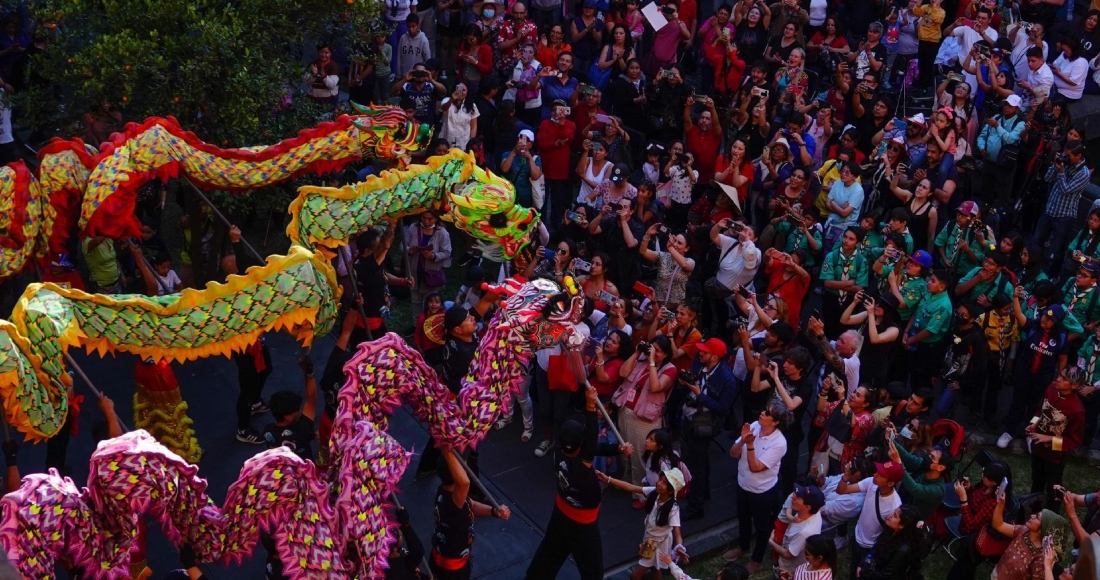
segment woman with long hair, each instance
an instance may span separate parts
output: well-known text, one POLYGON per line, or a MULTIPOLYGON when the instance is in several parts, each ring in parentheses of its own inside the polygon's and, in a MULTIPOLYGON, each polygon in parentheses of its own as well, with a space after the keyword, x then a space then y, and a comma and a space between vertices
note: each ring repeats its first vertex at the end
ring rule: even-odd
POLYGON ((607 278, 611 267, 611 259, 605 252, 597 251, 592 256, 590 262, 590 270, 588 274, 579 277, 579 282, 584 294, 593 300, 595 309, 602 312, 607 313, 610 307, 609 299, 604 295, 609 294, 616 298, 620 296, 618 288, 607 278))
POLYGON ((777 187, 767 204, 767 208, 770 213, 770 223, 774 226, 786 218, 796 205, 806 208, 810 207, 814 199, 809 188, 809 170, 801 167, 795 167, 789 177, 777 187))
POLYGON ((808 537, 805 544, 806 561, 796 569, 793 575, 780 570, 780 580, 833 580, 833 572, 837 564, 837 552, 834 540, 821 534, 808 537))
POLYGON ((672 361, 679 371, 689 370, 703 338, 698 326, 697 303, 694 299, 678 304, 674 310, 663 306, 659 311, 659 315, 664 322, 659 328, 656 324, 650 328, 648 337, 651 341, 660 336, 667 336, 671 342, 672 352, 672 361))
POLYGON ((890 189, 894 196, 901 201, 909 212, 909 219, 907 226, 913 239, 914 250, 921 249, 932 252, 938 224, 938 212, 935 201, 932 197, 933 193, 931 181, 927 179, 919 181, 913 191, 902 189, 898 184, 902 172, 895 172, 892 177, 890 189))
POLYGON ((629 134, 622 128, 622 120, 616 116, 610 116, 610 122, 605 123, 602 131, 592 130, 588 131, 585 135, 586 138, 598 143, 607 151, 607 158, 612 164, 623 162, 627 147, 630 141, 629 134))
POLYGON ((494 65, 491 45, 482 42, 482 29, 475 24, 471 24, 466 28, 465 37, 460 46, 455 60, 457 67, 457 81, 466 85, 469 90, 476 93, 482 78, 493 70, 494 65))
MULTIPOLYGON (((635 449, 644 449, 649 432, 662 427, 666 401, 676 380, 677 370, 672 363, 672 345, 667 337, 660 336, 650 343, 641 342, 631 357, 621 367, 620 374, 624 381, 613 397, 613 402, 619 410, 618 423, 625 442, 632 444, 635 449)), ((628 460, 623 479, 635 485, 641 485, 646 473, 641 453, 634 453, 628 460)))
POLYGON ((309 67, 307 79, 309 86, 308 96, 310 100, 319 103, 335 104, 339 96, 339 68, 332 58, 332 50, 330 46, 323 44, 317 47, 317 58, 309 67))
MULTIPOLYGON (((992 523, 992 517, 998 503, 997 489, 1005 481, 1004 497, 1013 498, 1013 478, 1010 467, 1002 461, 994 461, 984 467, 980 481, 973 485, 967 476, 954 481, 954 490, 959 500, 961 517, 959 528, 964 537, 961 548, 957 553, 957 560, 948 573, 947 580, 970 580, 974 578, 976 569, 988 557, 979 553, 976 543, 977 534, 992 523)), ((991 530, 985 529, 985 534, 991 530)))
POLYGON ((861 212, 866 213, 873 209, 881 207, 888 211, 900 205, 895 197, 890 195, 893 182, 896 176, 907 174, 908 151, 904 136, 884 140, 884 152, 878 157, 877 162, 868 183, 867 192, 861 212))
POLYGON ((442 123, 441 138, 445 139, 451 147, 465 150, 468 141, 477 134, 477 120, 480 115, 479 111, 472 98, 468 98, 467 86, 462 83, 458 83, 450 99, 445 99, 442 103, 442 123))
POLYGON ((808 61, 815 64, 819 73, 827 73, 831 68, 832 60, 847 56, 851 51, 846 39, 840 19, 835 15, 830 15, 825 18, 823 26, 814 33, 806 45, 808 61))
POLYGON ((1054 76, 1054 85, 1062 97, 1071 102, 1080 99, 1083 93, 1089 70, 1088 59, 1081 57, 1079 41, 1069 36, 1061 41, 1062 53, 1055 60, 1050 69, 1054 76))
POLYGON ((857 566, 857 575, 860 580, 912 580, 922 578, 920 571, 921 564, 929 551, 929 537, 915 508, 910 505, 905 505, 884 516, 885 528, 864 560, 853 565, 857 566))
POLYGON ((598 197, 599 187, 610 175, 613 164, 608 159, 608 152, 601 142, 585 139, 583 143, 583 151, 580 159, 576 167, 576 172, 581 180, 581 184, 576 201, 594 207, 598 197))
POLYGON ((1021 286, 1030 294, 1034 293, 1035 284, 1048 280, 1043 263, 1044 254, 1040 246, 1031 242, 1027 242, 1020 252, 1018 268, 1012 272, 1016 275, 1016 285, 1021 286))
POLYGON ((748 0, 740 0, 734 9, 733 20, 736 28, 735 39, 741 59, 747 63, 751 63, 763 58, 765 49, 769 40, 769 31, 771 12, 767 3, 748 0))
POLYGON ((1064 272, 1075 269, 1077 264, 1085 259, 1094 260, 1100 260, 1100 208, 1094 208, 1089 211, 1085 225, 1071 241, 1067 249, 1067 254, 1073 260, 1065 260, 1067 267, 1064 272))
POLYGON ((841 323, 852 327, 866 324, 866 335, 860 355, 861 364, 860 371, 860 380, 877 388, 885 387, 888 381, 888 365, 901 333, 897 309, 898 299, 891 294, 885 294, 876 299, 860 291, 841 316, 841 323), (857 304, 863 308, 862 312, 854 313, 857 304))
POLYGON ((658 282, 655 288, 656 298, 661 304, 678 305, 684 302, 686 295, 686 285, 695 267, 695 260, 688 255, 690 249, 689 242, 685 234, 668 232, 664 248, 657 250, 649 249, 650 241, 659 234, 663 225, 654 223, 646 232, 639 245, 639 252, 643 258, 652 263, 656 263, 658 267, 658 282))
MULTIPOLYGON (((610 78, 616 78, 626 71, 628 62, 636 57, 631 36, 627 28, 622 24, 618 24, 612 29, 608 44, 601 51, 596 64, 600 71, 610 71, 610 78)), ((601 90, 606 88, 606 83, 602 86, 597 85, 601 90)))
POLYGON ((621 367, 633 354, 633 346, 629 335, 624 331, 617 329, 611 329, 602 343, 597 344, 594 357, 589 367, 589 374, 591 383, 601 397, 610 398, 622 383, 623 378, 620 374, 621 367))
POLYGON ((728 148, 720 153, 715 167, 716 171, 714 181, 733 187, 737 190, 738 200, 738 205, 743 208, 748 196, 749 188, 753 181, 754 171, 754 165, 747 154, 747 144, 743 138, 734 138, 730 143, 728 148))

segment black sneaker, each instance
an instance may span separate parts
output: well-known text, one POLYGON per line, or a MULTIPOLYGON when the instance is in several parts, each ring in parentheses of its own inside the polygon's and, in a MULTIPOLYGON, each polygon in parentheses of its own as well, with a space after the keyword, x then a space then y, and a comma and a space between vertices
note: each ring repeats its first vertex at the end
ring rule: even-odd
POLYGON ((251 428, 243 430, 237 430, 236 439, 241 442, 256 445, 261 445, 265 443, 264 439, 258 432, 251 428))
POLYGON ((265 414, 269 412, 269 407, 261 400, 257 402, 252 404, 250 408, 251 415, 260 415, 265 414))

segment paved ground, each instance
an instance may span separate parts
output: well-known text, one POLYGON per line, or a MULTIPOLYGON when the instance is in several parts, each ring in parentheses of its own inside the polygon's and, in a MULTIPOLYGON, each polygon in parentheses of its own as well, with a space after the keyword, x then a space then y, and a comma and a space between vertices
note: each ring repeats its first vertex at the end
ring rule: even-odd
MULTIPOLYGON (((502 431, 492 433, 481 449, 482 480, 496 496, 513 508, 514 517, 508 522, 489 519, 477 522, 473 572, 478 579, 520 579, 542 535, 550 513, 555 488, 550 459, 533 457, 534 442, 524 444, 519 441, 521 428, 518 421, 502 431)), ((209 481, 209 494, 220 504, 230 483, 236 478, 242 463, 262 448, 238 443, 234 437, 235 419, 233 408, 237 390, 235 365, 226 358, 217 358, 174 366, 204 454, 199 473, 209 481)), ((605 566, 610 570, 635 559, 643 527, 641 511, 631 509, 628 494, 613 490, 608 492, 600 520, 603 537, 605 566)), ((114 399, 125 424, 132 427, 133 357, 129 355, 101 358, 72 351, 95 385, 114 399)), ((713 496, 704 519, 687 523, 685 536, 728 522, 733 514, 734 464, 720 459, 725 452, 716 445, 711 448, 715 461, 713 496)), ((431 500, 438 482, 435 478, 415 480, 409 472, 401 483, 400 501, 409 508, 416 529, 426 543, 432 529, 431 500)), ((265 390, 265 396, 282 389, 302 390, 301 374, 296 365, 297 345, 286 335, 269 335, 276 369, 265 390)), ((92 425, 102 418, 88 389, 81 384, 76 388, 87 400, 79 422, 81 435, 73 439, 68 455, 77 484, 87 482, 87 459, 93 450, 90 437, 92 425)), ((150 525, 149 560, 156 573, 177 566, 177 554, 156 525, 150 525)), ((420 450, 426 439, 425 429, 402 409, 393 419, 390 430, 406 447, 420 450)), ((253 557, 237 567, 208 567, 210 580, 230 578, 251 580, 263 578, 262 557, 253 557)), ((44 462, 44 445, 22 447, 19 463, 24 474, 42 470, 44 462)), ((319 339, 312 353, 320 369, 333 345, 331 338, 319 339)), ((572 579, 579 576, 570 562, 558 577, 572 579)), ((270 417, 254 417, 257 429, 270 417)))

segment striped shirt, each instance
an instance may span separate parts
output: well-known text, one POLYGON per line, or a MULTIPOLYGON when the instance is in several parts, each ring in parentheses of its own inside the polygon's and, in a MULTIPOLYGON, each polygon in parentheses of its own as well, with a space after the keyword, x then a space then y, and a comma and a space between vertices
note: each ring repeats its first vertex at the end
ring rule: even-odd
POLYGON ((1085 161, 1083 160, 1076 165, 1059 171, 1054 164, 1049 167, 1045 179, 1050 185, 1050 191, 1044 212, 1049 216, 1054 218, 1073 217, 1077 215, 1079 202, 1083 191, 1089 181, 1090 173, 1085 166, 1085 161))

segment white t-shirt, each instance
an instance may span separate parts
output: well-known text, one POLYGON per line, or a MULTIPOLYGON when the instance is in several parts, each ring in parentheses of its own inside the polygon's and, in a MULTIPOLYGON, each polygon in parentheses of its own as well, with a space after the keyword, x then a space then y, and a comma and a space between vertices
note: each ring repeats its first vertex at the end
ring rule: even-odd
MULTIPOLYGON (((957 37, 960 47, 959 57, 960 63, 971 50, 974 43, 985 39, 973 28, 969 26, 959 26, 954 29, 954 35, 957 37)), ((964 79, 971 88, 972 93, 977 89, 978 85, 975 76, 969 73, 964 71, 964 79)), ((991 42, 995 42, 998 37, 997 31, 991 27, 987 27, 985 32, 991 42)))
POLYGON ((865 493, 863 504, 855 531, 855 537, 857 542, 861 547, 869 549, 873 547, 877 538, 881 535, 883 528, 879 521, 879 515, 884 520, 892 512, 902 505, 901 497, 896 491, 890 495, 878 498, 878 514, 876 514, 876 496, 878 496, 878 487, 873 482, 873 476, 861 480, 858 484, 859 489, 865 493))
POLYGON ((182 285, 182 281, 178 275, 174 270, 169 270, 169 271, 166 277, 161 277, 155 270, 153 274, 158 280, 157 288, 158 296, 162 296, 170 293, 174 293, 174 290, 177 285, 182 285), (166 287, 168 291, 165 290, 166 287))
MULTIPOLYGON (((1026 55, 1027 50, 1033 45, 1029 42, 1028 35, 1021 29, 1016 35, 1013 42, 1013 49, 1010 55, 1011 66, 1013 67, 1016 79, 1026 79, 1030 71, 1026 55)), ((1048 54, 1048 44, 1043 40, 1042 47, 1044 62, 1048 54)))
POLYGON ((739 240, 720 234, 720 251, 721 261, 716 276, 718 281, 731 290, 736 285, 748 286, 752 281, 760 265, 759 252, 757 252, 758 258, 753 268, 747 268, 743 256, 744 251, 749 248, 755 248, 755 244, 751 242, 742 243, 730 250, 730 248, 739 240))
MULTIPOLYGON (((659 507, 663 504, 658 501, 653 508, 647 515, 645 522, 646 535, 650 536, 671 537, 673 528, 681 526, 680 519, 680 513, 678 504, 674 504, 670 512, 667 526, 658 526, 656 522, 657 514, 659 507)), ((643 486, 643 495, 647 497, 656 491, 656 486, 643 486)), ((675 501, 675 498, 668 500, 675 501)))
POLYGON ((773 488, 778 483, 778 472, 781 461, 787 450, 786 440, 778 428, 765 438, 760 435, 761 426, 757 420, 751 424, 752 433, 757 437, 752 443, 757 460, 767 467, 765 470, 753 473, 749 466, 747 446, 742 448, 740 458, 738 462, 738 485, 745 491, 756 494, 763 493, 773 488))
POLYGON ((779 556, 779 568, 793 572, 802 564, 806 562, 805 549, 805 543, 808 537, 821 533, 822 523, 822 517, 820 512, 810 516, 807 520, 790 524, 785 531, 782 544, 793 556, 789 559, 779 556))
POLYGON ((823 25, 827 15, 828 5, 828 0, 811 0, 809 7, 809 24, 812 26, 819 27, 823 25))
POLYGON ((1055 78, 1048 64, 1044 63, 1036 70, 1032 72, 1029 68, 1029 73, 1026 79, 1031 86, 1031 93, 1037 97, 1041 94, 1045 97, 1049 97, 1051 88, 1053 86, 1055 78))
MULTIPOLYGON (((479 117, 480 113, 476 105, 472 104, 471 111, 466 109, 465 102, 460 106, 451 106, 444 112, 441 136, 452 147, 465 150, 467 143, 473 136, 471 132, 471 121, 479 117)), ((443 104, 449 103, 449 99, 444 99, 443 104)))
POLYGON ((1083 57, 1079 57, 1070 62, 1063 53, 1054 61, 1054 67, 1058 69, 1075 83, 1076 86, 1071 85, 1059 77, 1055 76, 1053 78, 1054 83, 1060 93, 1069 99, 1078 99, 1082 96, 1088 71, 1088 64, 1087 59, 1083 57))

